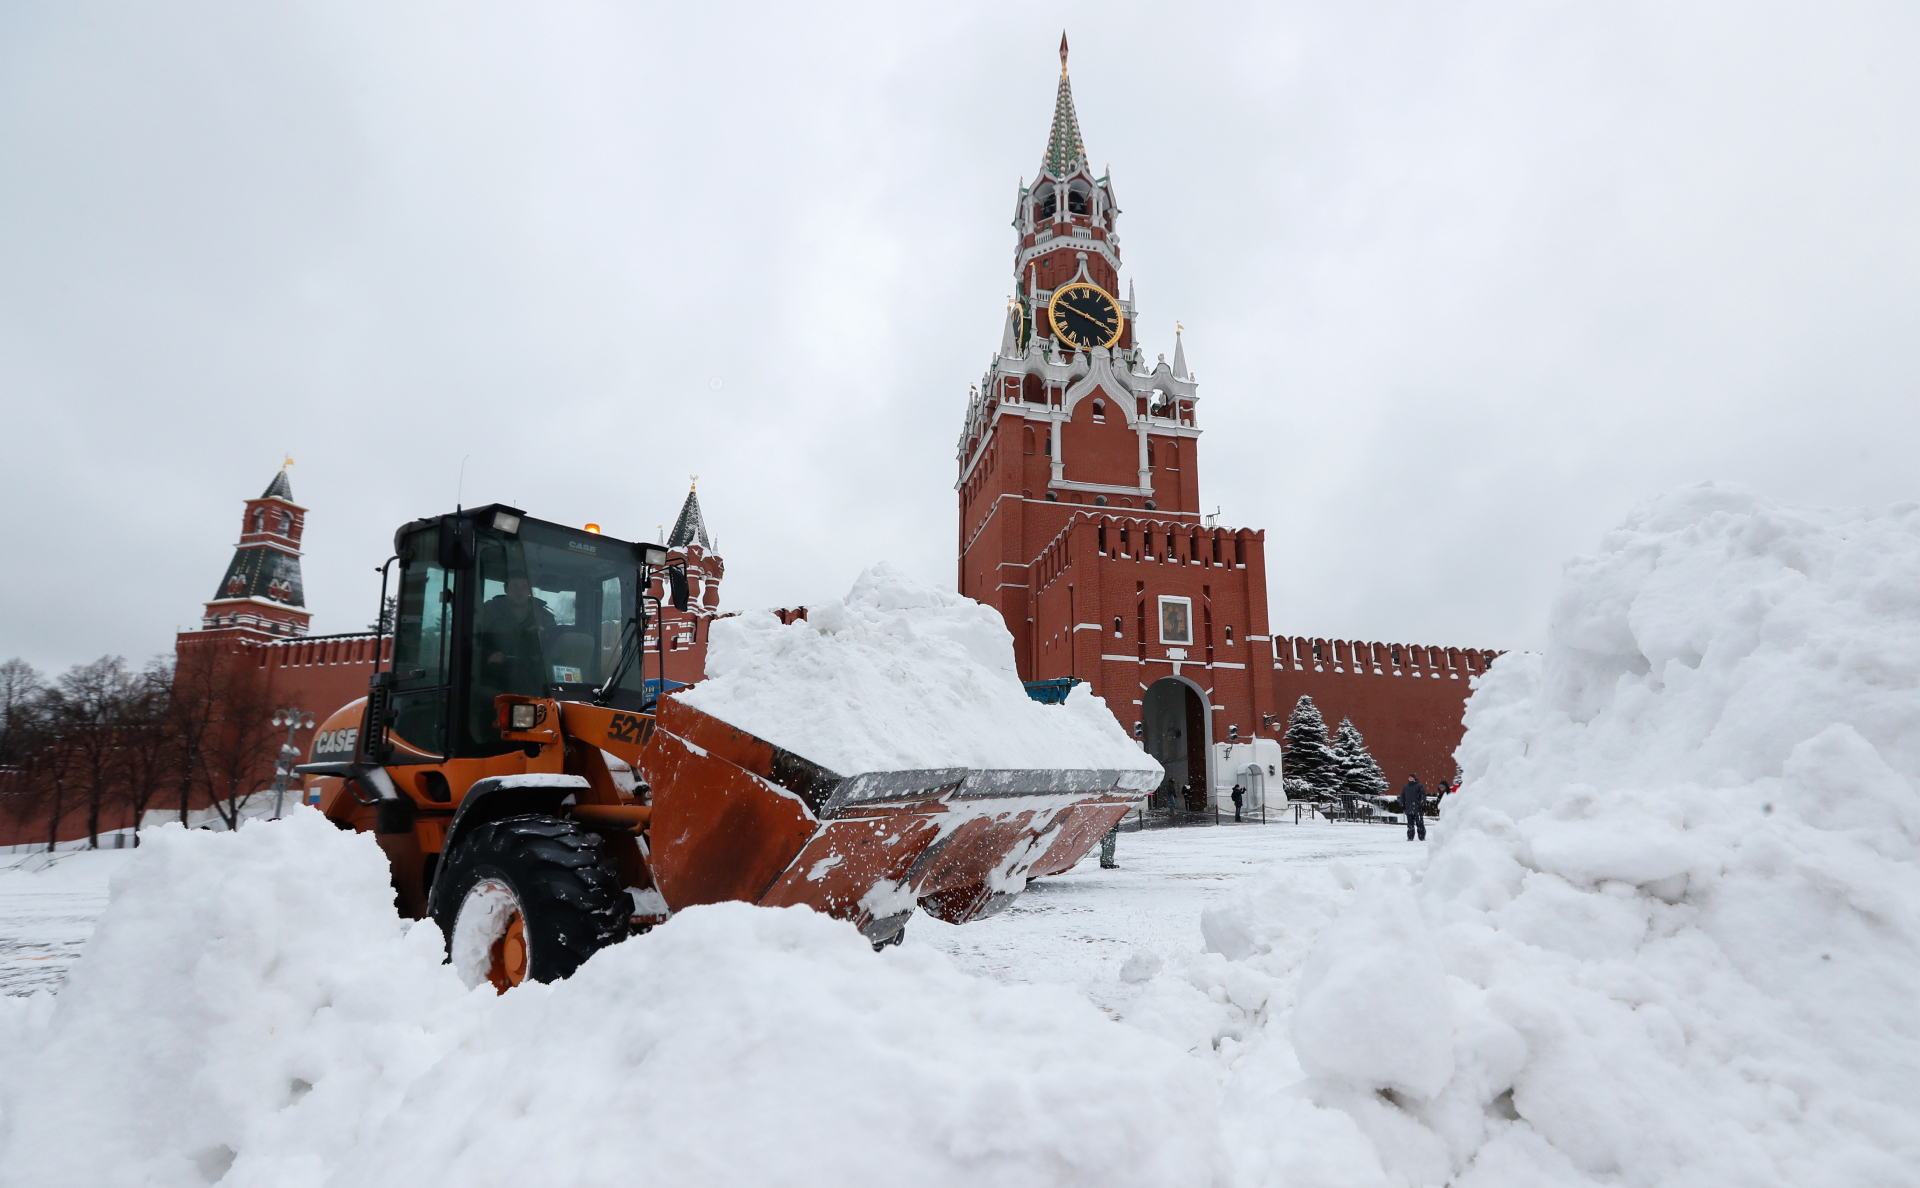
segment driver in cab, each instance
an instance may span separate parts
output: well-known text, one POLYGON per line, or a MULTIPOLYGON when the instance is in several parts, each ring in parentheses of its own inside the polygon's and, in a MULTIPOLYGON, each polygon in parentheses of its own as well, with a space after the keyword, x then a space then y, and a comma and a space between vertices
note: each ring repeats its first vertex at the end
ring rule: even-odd
POLYGON ((504 592, 489 599, 481 606, 477 624, 478 649, 487 675, 500 688, 511 692, 539 693, 545 686, 544 639, 558 624, 544 600, 533 596, 529 578, 521 577, 508 578, 504 592))

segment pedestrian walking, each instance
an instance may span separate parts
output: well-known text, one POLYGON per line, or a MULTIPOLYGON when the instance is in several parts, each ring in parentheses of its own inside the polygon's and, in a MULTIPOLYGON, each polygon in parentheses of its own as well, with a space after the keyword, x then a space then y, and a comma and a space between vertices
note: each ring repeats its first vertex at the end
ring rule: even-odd
POLYGON ((1414 840, 1417 832, 1419 840, 1424 841, 1426 836, 1424 813, 1426 805, 1426 790, 1414 773, 1410 773, 1407 782, 1401 790, 1399 797, 1402 809, 1407 815, 1407 840, 1414 840))
POLYGON ((1119 829, 1118 821, 1103 837, 1100 842, 1100 855, 1099 864, 1102 869, 1117 869, 1116 856, 1117 836, 1119 829))
POLYGON ((1242 785, 1236 782, 1231 791, 1231 798, 1234 808, 1234 822, 1240 822, 1242 818, 1241 814, 1246 790, 1242 785))

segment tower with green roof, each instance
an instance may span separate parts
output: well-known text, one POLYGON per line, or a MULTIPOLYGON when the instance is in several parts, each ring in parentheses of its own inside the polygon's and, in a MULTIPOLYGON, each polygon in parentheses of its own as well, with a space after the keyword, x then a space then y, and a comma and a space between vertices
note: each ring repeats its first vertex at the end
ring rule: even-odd
POLYGON ((306 636, 311 616, 304 604, 300 546, 306 509, 293 502, 289 477, 284 464, 259 497, 246 501, 241 533, 232 558, 212 599, 205 604, 202 629, 232 631, 246 638, 265 639, 306 636))

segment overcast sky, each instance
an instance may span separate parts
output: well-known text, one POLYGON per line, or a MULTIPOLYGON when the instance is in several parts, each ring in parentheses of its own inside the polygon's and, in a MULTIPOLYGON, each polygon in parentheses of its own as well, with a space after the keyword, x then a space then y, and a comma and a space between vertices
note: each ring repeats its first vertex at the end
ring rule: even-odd
POLYGON ((1787 501, 1872 506, 1920 496, 1920 8, 1910 3, 1346 3, 859 6, 419 2, 0 4, 0 547, 0 651, 54 670, 105 653, 151 656, 197 620, 228 562, 242 508, 291 452, 294 494, 309 510, 304 577, 315 633, 364 627, 393 528, 409 518, 497 500, 632 538, 671 523, 692 474, 728 565, 724 606, 787 605, 833 597, 878 558, 951 588, 955 553, 954 448, 967 398, 996 348, 1011 278, 1013 198, 1042 156, 1064 25, 1089 155, 1112 170, 1145 349, 1168 352, 1178 318, 1201 386, 1202 495, 1228 525, 1266 529, 1273 631, 1498 648, 1538 646, 1559 568, 1646 497, 1702 479, 1742 482, 1787 501))

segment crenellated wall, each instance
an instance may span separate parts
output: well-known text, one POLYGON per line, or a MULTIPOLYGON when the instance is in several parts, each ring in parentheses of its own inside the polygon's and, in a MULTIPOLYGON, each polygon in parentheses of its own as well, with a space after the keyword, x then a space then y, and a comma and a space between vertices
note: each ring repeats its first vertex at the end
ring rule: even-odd
POLYGON ((1454 776, 1453 752, 1464 732, 1460 716, 1473 681, 1499 656, 1498 651, 1300 636, 1277 636, 1271 641, 1273 689, 1282 725, 1301 695, 1311 695, 1332 731, 1345 716, 1360 730, 1395 789, 1413 771, 1430 790, 1454 776))

